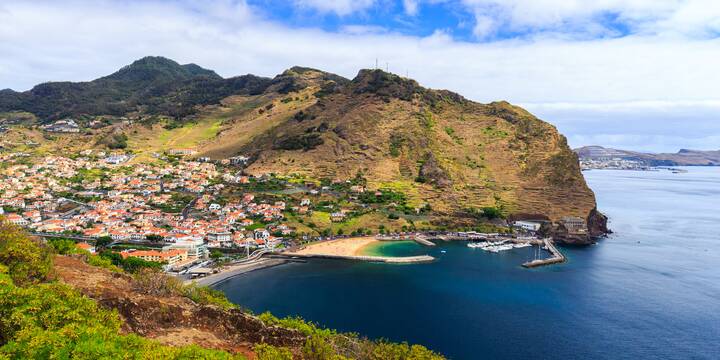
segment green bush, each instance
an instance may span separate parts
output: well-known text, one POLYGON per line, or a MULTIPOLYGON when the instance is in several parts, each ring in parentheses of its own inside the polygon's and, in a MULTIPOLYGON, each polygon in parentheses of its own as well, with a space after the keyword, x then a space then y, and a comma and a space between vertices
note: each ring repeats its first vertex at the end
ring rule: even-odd
POLYGON ((119 358, 128 359, 243 359, 240 355, 235 356, 221 351, 209 350, 194 346, 172 347, 162 345, 135 335, 120 335, 121 320, 116 312, 101 308, 95 301, 82 295, 67 285, 56 283, 48 283, 19 288, 5 272, 13 272, 6 267, 0 266, 0 345, 0 358, 15 359, 111 359, 119 358))
POLYGON ((61 238, 55 238, 47 240, 47 244, 51 246, 57 253, 63 255, 67 255, 77 253, 78 249, 75 242, 73 240, 61 238))
POLYGON ((199 304, 210 305, 215 305, 227 310, 230 309, 238 309, 237 305, 229 301, 223 292, 204 286, 199 286, 195 284, 191 284, 183 287, 181 290, 182 295, 199 304))
POLYGON ((311 360, 346 360, 346 357, 337 354, 335 348, 323 337, 318 335, 314 335, 309 337, 302 349, 304 359, 311 360))
POLYGON ((259 344, 254 347, 256 354, 258 360, 292 360, 293 358, 292 354, 289 349, 281 347, 276 347, 268 344, 259 344))
POLYGON ((374 360, 436 360, 445 359, 442 356, 420 345, 413 345, 411 346, 406 343, 397 344, 397 343, 381 342, 375 346, 371 354, 370 358, 374 360))
POLYGON ((107 269, 113 272, 122 272, 122 269, 115 265, 113 263, 110 259, 96 255, 88 255, 87 259, 87 263, 92 266, 94 266, 107 269))
POLYGON ((52 268, 52 261, 50 249, 36 240, 28 236, 21 228, 6 222, 0 216, 0 264, 6 265, 13 280, 18 284, 23 285, 41 282, 46 279, 52 268))

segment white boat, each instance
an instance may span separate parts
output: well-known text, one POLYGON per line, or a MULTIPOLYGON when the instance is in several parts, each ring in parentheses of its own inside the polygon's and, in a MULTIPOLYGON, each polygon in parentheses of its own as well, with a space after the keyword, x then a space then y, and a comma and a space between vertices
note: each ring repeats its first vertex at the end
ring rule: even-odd
POLYGON ((471 248, 482 248, 488 245, 488 243, 486 242, 472 242, 467 244, 467 246, 471 248))
POLYGON ((530 247, 533 245, 529 243, 518 243, 514 245, 514 248, 519 248, 530 247))

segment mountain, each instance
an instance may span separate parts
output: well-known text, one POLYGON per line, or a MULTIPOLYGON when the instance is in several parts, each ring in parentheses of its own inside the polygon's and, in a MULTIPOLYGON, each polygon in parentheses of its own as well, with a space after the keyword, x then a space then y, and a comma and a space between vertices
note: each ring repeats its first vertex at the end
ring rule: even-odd
MULTIPOLYGON (((109 76, 86 83, 59 83, 40 85, 28 93, 0 93, 0 111, 25 110, 47 120, 69 115, 121 115, 130 112, 170 115, 180 122, 119 124, 85 132, 102 140, 89 142, 81 137, 65 136, 53 140, 62 152, 73 146, 84 148, 106 144, 102 139, 127 135, 127 149, 143 157, 175 147, 191 147, 198 151, 197 156, 220 160, 239 155, 251 158, 244 171, 250 174, 293 174, 309 181, 342 181, 358 177, 365 178, 370 189, 391 189, 404 195, 410 208, 432 208, 432 215, 428 221, 437 227, 460 227, 473 225, 484 208, 493 208, 509 218, 537 218, 557 221, 567 216, 581 217, 587 221, 592 236, 605 234, 605 219, 596 209, 595 197, 584 181, 576 155, 556 128, 518 107, 503 101, 486 104, 476 103, 450 91, 423 88, 416 81, 379 70, 361 70, 353 80, 311 68, 294 67, 271 79, 250 75, 225 79, 194 65, 180 65, 164 58, 144 58, 109 76), (34 96, 45 86, 65 89, 42 97, 34 96), (26 99, 22 107, 7 105, 19 97, 26 99)), ((21 141, 46 142, 42 135, 26 133, 21 141)), ((592 242, 590 237, 579 242, 592 242)))
POLYGON ((720 150, 714 151, 706 151, 682 149, 675 153, 646 153, 615 149, 598 146, 585 146, 574 150, 581 159, 587 159, 598 160, 616 158, 638 161, 644 163, 649 166, 716 166, 720 165, 720 150))
POLYGON ((151 114, 159 114, 179 117, 191 114, 195 106, 215 102, 231 94, 254 93, 262 92, 270 83, 270 79, 249 75, 224 79, 212 71, 193 64, 180 65, 174 61, 161 57, 144 57, 112 74, 89 82, 51 82, 38 85, 26 92, 17 92, 7 89, 0 92, 0 112, 15 111, 24 111, 34 114, 44 122, 69 117, 108 115, 122 116, 135 111, 151 114))

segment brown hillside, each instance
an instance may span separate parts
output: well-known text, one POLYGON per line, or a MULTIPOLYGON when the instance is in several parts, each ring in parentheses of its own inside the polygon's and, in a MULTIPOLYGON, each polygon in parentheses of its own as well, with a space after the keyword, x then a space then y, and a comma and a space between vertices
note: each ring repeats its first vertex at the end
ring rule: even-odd
POLYGON ((544 214, 555 220, 568 215, 587 217, 595 207, 594 195, 584 182, 575 155, 555 127, 538 119, 523 109, 504 102, 481 104, 469 101, 454 93, 422 88, 414 81, 377 70, 363 70, 352 82, 333 81, 323 72, 309 70, 299 73, 290 70, 283 75, 300 77, 304 87, 285 96, 275 96, 270 110, 265 103, 227 123, 216 139, 200 147, 206 157, 221 158, 241 154, 251 156, 254 161, 246 170, 250 173, 298 173, 314 178, 348 179, 361 172, 374 188, 389 187, 402 190, 418 205, 427 202, 439 213, 451 214, 470 207, 501 206, 508 213, 527 213, 544 214))

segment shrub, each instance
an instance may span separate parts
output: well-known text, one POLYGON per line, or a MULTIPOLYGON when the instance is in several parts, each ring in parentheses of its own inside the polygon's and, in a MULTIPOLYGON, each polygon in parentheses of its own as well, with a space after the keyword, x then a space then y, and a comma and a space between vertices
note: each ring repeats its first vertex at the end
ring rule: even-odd
POLYGON ((37 240, 29 237, 23 230, 16 226, 6 222, 0 217, 0 264, 7 266, 9 272, 16 283, 23 285, 35 283, 45 280, 51 270, 51 254, 48 247, 42 244, 37 240))
POLYGON ((47 244, 51 246, 58 254, 65 255, 77 253, 78 248, 77 248, 76 244, 73 240, 60 238, 53 239, 48 239, 47 244))
POLYGON ((307 151, 315 148, 318 146, 323 144, 324 142, 320 135, 314 133, 312 134, 308 134, 291 136, 283 138, 277 141, 274 145, 274 149, 287 150, 301 150, 307 151))
POLYGON ((371 354, 370 358, 374 360, 436 360, 444 359, 442 356, 420 345, 413 345, 411 346, 406 343, 399 344, 386 342, 381 342, 375 346, 371 354))
POLYGON ((191 284, 183 287, 181 290, 182 295, 199 304, 218 306, 226 310, 239 308, 237 305, 229 301, 223 292, 204 286, 199 286, 195 284, 191 284))
POLYGON ((110 259, 96 255, 89 255, 87 258, 87 262, 89 265, 107 269, 113 272, 122 272, 122 269, 115 265, 113 263, 110 259))
POLYGON ((135 274, 133 278, 133 285, 134 289, 145 294, 157 296, 167 296, 179 294, 182 294, 183 285, 180 280, 174 277, 168 276, 163 273, 156 270, 148 269, 143 269, 135 274))
POLYGON ((289 349, 281 347, 277 347, 267 344, 262 343, 255 346, 254 349, 258 360, 292 360, 293 358, 292 354, 289 349))
POLYGON ((6 268, 0 271, 0 345, 0 358, 33 359, 112 359, 116 358, 133 359, 243 359, 240 355, 233 355, 220 351, 203 349, 197 346, 170 347, 143 338, 136 335, 120 335, 121 320, 116 312, 104 309, 91 299, 82 295, 70 287, 60 283, 46 283, 23 288, 15 286, 10 277, 4 274, 6 268))
POLYGON ((337 354, 335 349, 327 339, 318 335, 314 335, 309 337, 303 347, 302 352, 305 360, 343 360, 348 358, 337 354))

